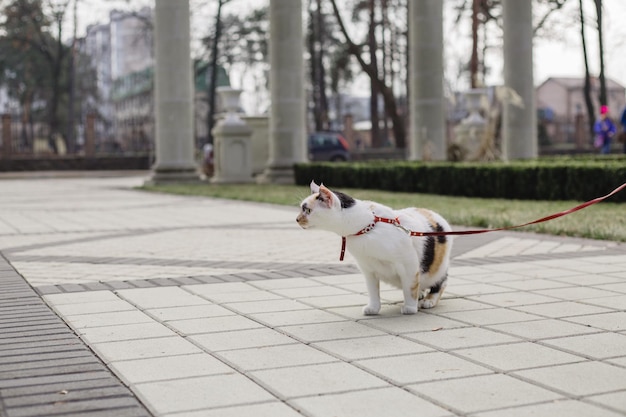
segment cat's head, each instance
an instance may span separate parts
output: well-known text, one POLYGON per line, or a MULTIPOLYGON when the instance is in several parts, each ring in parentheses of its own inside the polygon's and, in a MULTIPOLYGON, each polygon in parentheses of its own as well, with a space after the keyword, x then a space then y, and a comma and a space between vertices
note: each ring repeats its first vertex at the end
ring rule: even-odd
POLYGON ((299 225, 305 229, 314 227, 327 228, 333 223, 333 220, 337 219, 342 210, 352 207, 356 203, 353 198, 341 192, 333 192, 322 184, 318 186, 313 180, 310 185, 311 195, 305 198, 300 205, 301 211, 296 220, 299 225))

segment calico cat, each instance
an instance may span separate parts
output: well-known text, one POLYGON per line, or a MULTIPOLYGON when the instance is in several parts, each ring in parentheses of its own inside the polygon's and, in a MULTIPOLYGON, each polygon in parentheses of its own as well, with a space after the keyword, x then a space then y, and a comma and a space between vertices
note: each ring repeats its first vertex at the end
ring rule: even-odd
POLYGON ((451 250, 451 238, 444 236, 411 237, 406 231, 451 231, 450 225, 439 215, 429 210, 417 208, 407 208, 397 211, 376 202, 357 200, 343 193, 329 190, 323 184, 319 186, 312 182, 310 186, 312 194, 303 200, 300 207, 301 211, 296 220, 303 229, 317 228, 337 233, 343 240, 343 244, 355 258, 360 269, 364 275, 370 302, 363 308, 364 315, 377 315, 381 306, 379 288, 380 280, 402 289, 405 303, 401 308, 402 314, 413 314, 418 311, 418 307, 427 309, 436 306, 447 284, 447 273, 451 250))

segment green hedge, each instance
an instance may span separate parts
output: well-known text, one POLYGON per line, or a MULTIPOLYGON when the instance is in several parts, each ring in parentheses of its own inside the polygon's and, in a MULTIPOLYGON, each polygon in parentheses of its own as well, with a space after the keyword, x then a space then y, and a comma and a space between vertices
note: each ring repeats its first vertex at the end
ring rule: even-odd
MULTIPOLYGON (((295 165, 295 180, 298 185, 308 185, 311 180, 322 182, 332 188, 355 188, 475 197, 535 200, 574 200, 585 201, 607 194, 626 181, 626 158, 621 157, 605 158, 554 158, 506 163, 431 163, 399 161, 385 161, 342 163, 309 163, 295 165)), ((626 190, 610 198, 614 202, 626 202, 626 190)))

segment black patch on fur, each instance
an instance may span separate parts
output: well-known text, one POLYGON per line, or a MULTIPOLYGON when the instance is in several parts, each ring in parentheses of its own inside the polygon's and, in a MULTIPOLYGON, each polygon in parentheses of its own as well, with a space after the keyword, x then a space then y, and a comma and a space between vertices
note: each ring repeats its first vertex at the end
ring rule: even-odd
POLYGON ((356 201, 351 197, 341 192, 335 191, 332 192, 340 199, 342 209, 346 209, 351 207, 355 205, 356 201))
POLYGON ((441 289, 442 285, 447 281, 447 273, 441 280, 431 287, 430 288, 429 294, 434 294, 438 293, 441 289))
POLYGON ((421 263, 421 272, 424 273, 428 272, 435 259, 435 238, 432 236, 428 236, 425 241, 424 248, 423 257, 421 263))
MULTIPOLYGON (((440 235, 442 236, 437 236, 437 239, 438 243, 443 244, 445 244, 447 240, 445 235, 440 235)), ((444 232, 444 228, 438 223, 436 225, 435 231, 440 232, 444 232)))

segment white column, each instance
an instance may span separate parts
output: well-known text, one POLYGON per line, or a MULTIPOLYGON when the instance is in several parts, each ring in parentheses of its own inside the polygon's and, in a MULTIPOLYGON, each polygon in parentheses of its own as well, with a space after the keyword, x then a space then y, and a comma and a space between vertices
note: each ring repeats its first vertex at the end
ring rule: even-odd
POLYGON ((155 0, 155 95, 154 99, 156 135, 156 158, 150 182, 157 183, 199 180, 194 154, 193 103, 193 90, 190 48, 190 19, 189 0, 155 0))
POLYGON ((533 77, 533 46, 532 1, 508 0, 503 0, 504 56, 504 80, 505 86, 515 91, 522 101, 522 106, 511 100, 505 100, 503 114, 502 139, 502 153, 504 159, 514 159, 533 158, 537 156, 538 150, 536 104, 533 77))
POLYGON ((304 56, 301 0, 270 0, 270 40, 269 44, 270 66, 270 90, 271 102, 269 128, 269 158, 264 173, 257 178, 260 183, 294 183, 292 164, 307 161, 305 96, 304 81, 304 56))
POLYGON ((445 99, 443 89, 443 0, 409 0, 409 46, 410 50, 409 77, 410 100, 409 104, 410 118, 410 148, 409 159, 414 160, 428 159, 439 160, 446 160, 445 99))

